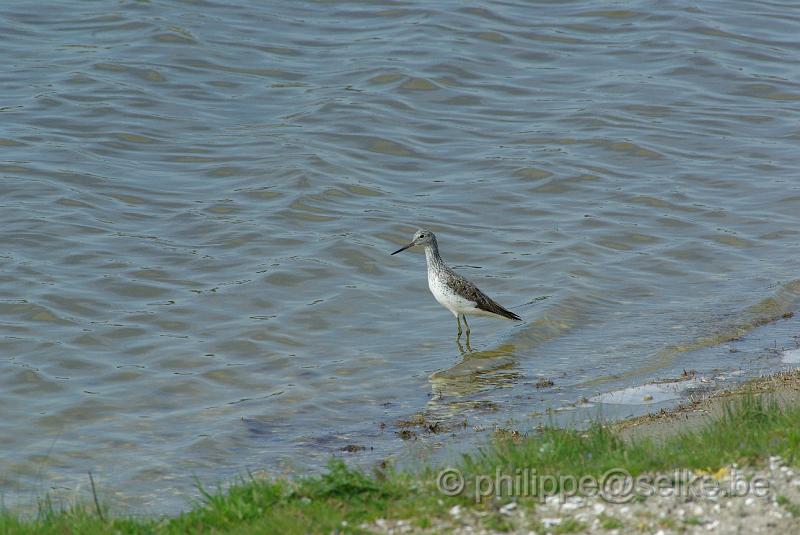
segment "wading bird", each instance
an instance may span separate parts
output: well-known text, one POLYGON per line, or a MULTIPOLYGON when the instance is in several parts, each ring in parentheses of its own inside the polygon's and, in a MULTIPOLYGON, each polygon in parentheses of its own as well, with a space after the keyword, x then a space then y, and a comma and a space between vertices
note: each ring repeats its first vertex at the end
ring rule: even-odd
POLYGON ((421 245, 425 247, 429 288, 436 300, 455 315, 458 325, 457 341, 462 335, 461 316, 466 328, 467 341, 469 341, 470 329, 465 315, 478 315, 504 318, 521 321, 519 316, 503 307, 484 294, 477 286, 448 267, 442 259, 439 253, 437 240, 434 234, 426 229, 416 230, 411 243, 390 254, 393 255, 415 246, 421 245))

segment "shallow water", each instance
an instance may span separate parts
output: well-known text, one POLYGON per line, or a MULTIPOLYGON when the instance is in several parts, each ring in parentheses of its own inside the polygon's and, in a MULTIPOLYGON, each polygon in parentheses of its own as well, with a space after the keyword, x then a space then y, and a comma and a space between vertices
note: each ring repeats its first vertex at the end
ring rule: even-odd
POLYGON ((707 387, 795 364, 782 357, 800 331, 796 318, 778 319, 797 308, 800 283, 800 150, 800 7, 776 2, 630 2, 612 6, 599 2, 413 2, 378 0, 369 2, 117 3, 8 3, 0 8, 4 63, 0 112, 0 226, 0 494, 5 505, 27 507, 46 492, 67 500, 84 494, 91 470, 104 498, 115 510, 173 513, 195 496, 194 475, 209 486, 252 470, 316 470, 349 443, 368 448, 347 458, 366 465, 389 456, 411 465, 422 454, 453 451, 485 438, 494 425, 532 426, 549 412, 579 421, 599 409, 619 417, 677 401, 669 393, 638 405, 619 393, 693 369, 707 387), (527 322, 472 321, 472 353, 455 345, 455 321, 428 294, 421 253, 390 256, 422 223, 437 232, 444 259, 527 322), (410 441, 399 436, 408 420, 418 423, 410 441))

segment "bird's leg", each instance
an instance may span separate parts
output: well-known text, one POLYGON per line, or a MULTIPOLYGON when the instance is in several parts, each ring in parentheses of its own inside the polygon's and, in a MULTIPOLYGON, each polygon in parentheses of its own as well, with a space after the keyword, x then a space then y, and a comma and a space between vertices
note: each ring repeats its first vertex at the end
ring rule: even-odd
POLYGON ((457 340, 459 340, 462 334, 462 329, 459 315, 456 315, 458 328, 457 335, 457 340))
POLYGON ((470 328, 467 322, 466 315, 463 315, 464 322, 466 329, 466 344, 468 351, 472 351, 471 347, 470 346, 470 328))

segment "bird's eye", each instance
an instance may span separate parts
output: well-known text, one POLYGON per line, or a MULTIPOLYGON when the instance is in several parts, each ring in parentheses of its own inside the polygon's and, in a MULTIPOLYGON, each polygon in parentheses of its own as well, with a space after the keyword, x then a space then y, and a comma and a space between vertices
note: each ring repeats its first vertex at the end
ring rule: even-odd
POLYGON ((425 234, 419 234, 421 235, 418 237, 423 238, 425 237, 425 234))

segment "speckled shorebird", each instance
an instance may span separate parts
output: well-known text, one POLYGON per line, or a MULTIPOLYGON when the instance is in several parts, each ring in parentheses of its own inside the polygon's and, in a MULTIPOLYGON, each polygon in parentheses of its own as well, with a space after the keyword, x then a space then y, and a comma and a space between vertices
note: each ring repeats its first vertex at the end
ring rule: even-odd
POLYGON ((396 254, 417 245, 424 245, 427 263, 428 284, 431 292, 437 301, 455 315, 458 325, 458 339, 462 333, 461 320, 463 316, 467 338, 469 340, 470 328, 466 319, 466 315, 479 315, 504 318, 521 321, 519 316, 503 307, 484 294, 479 288, 446 265, 439 254, 438 245, 435 235, 427 229, 416 230, 411 243, 390 254, 396 254))

